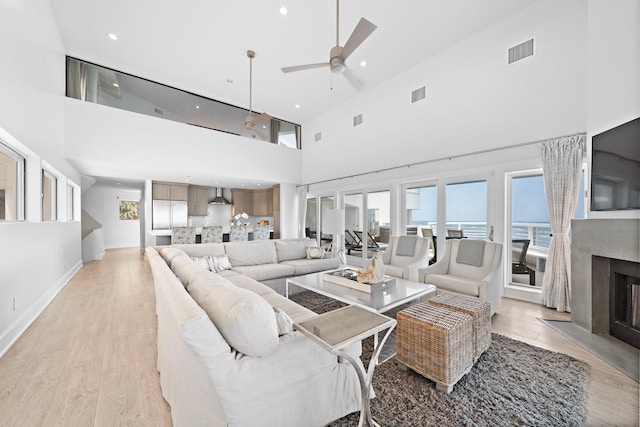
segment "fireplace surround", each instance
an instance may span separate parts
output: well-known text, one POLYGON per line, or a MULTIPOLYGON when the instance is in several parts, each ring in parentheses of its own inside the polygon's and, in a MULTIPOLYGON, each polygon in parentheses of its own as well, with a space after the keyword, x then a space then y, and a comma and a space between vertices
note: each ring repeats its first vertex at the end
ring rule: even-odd
POLYGON ((573 323, 593 333, 601 335, 609 335, 610 311, 611 300, 610 295, 610 279, 611 263, 617 260, 640 263, 640 219, 586 219, 572 221, 571 231, 571 318, 573 323))

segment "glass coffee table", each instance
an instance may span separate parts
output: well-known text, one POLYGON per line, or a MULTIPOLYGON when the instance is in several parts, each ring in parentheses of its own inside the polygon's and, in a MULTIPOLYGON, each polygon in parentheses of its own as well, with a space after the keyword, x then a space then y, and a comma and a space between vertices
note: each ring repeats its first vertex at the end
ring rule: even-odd
POLYGON ((285 292, 285 297, 289 298, 289 286, 294 285, 314 292, 344 303, 357 306, 380 313, 385 312, 401 305, 424 297, 428 299, 436 295, 436 286, 434 285, 410 281, 405 279, 395 278, 396 284, 383 290, 370 293, 350 288, 324 279, 324 274, 331 271, 325 271, 286 279, 285 292))

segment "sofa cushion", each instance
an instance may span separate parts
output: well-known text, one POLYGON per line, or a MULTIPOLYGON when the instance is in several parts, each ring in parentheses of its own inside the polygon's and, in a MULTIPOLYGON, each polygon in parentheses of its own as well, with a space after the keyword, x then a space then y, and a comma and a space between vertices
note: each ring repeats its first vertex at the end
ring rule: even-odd
POLYGON ((390 265, 385 265, 385 274, 388 275, 399 278, 405 278, 403 277, 404 271, 404 267, 400 266, 390 265))
POLYGON ((311 246, 311 241, 307 239, 295 239, 293 240, 276 240, 275 244, 277 252, 277 261, 279 262, 291 260, 296 259, 307 258, 307 247, 311 246))
POLYGON ((263 296, 272 293, 276 293, 273 289, 268 286, 261 283, 245 275, 236 273, 234 275, 226 277, 226 279, 238 287, 246 289, 256 293, 257 294, 263 296))
POLYGON ((268 264, 233 267, 232 270, 237 273, 245 275, 258 281, 268 280, 285 277, 290 277, 294 275, 295 271, 294 267, 287 265, 278 264, 272 263, 274 264, 268 264))
POLYGON ((478 297, 480 291, 479 286, 481 282, 477 280, 449 274, 427 274, 424 279, 424 283, 436 285, 438 291, 443 290, 455 292, 461 294, 478 297))
POLYGON ((188 257, 188 256, 183 250, 176 248, 167 246, 160 249, 160 254, 170 268, 173 259, 178 256, 188 257))
POLYGON ((328 270, 335 269, 340 266, 340 260, 331 258, 315 259, 308 259, 303 259, 293 260, 281 262, 280 265, 286 265, 294 268, 294 273, 289 276, 295 276, 313 273, 328 270))
POLYGON ((286 312, 278 308, 272 307, 275 313, 276 321, 278 329, 278 335, 280 336, 288 334, 294 332, 293 324, 293 320, 288 316, 286 312))
POLYGON ((257 294, 251 291, 237 287, 220 276, 211 280, 204 280, 200 275, 197 280, 190 283, 187 289, 199 306, 203 308, 227 342, 232 347, 237 351, 251 357, 264 357, 272 353, 278 347, 278 329, 273 309, 267 301, 257 294))
POLYGON ((187 256, 182 257, 175 257, 171 264, 171 269, 176 276, 180 279, 185 287, 186 287, 194 274, 209 270, 198 263, 194 262, 191 258, 187 256))
POLYGON ((182 250, 190 256, 196 257, 203 256, 219 256, 225 254, 225 246, 221 243, 203 243, 199 244, 175 244, 170 247, 182 250))
POLYGON ((248 266, 277 263, 276 247, 274 241, 270 240, 268 241, 234 242, 225 243, 225 250, 233 267, 248 266))

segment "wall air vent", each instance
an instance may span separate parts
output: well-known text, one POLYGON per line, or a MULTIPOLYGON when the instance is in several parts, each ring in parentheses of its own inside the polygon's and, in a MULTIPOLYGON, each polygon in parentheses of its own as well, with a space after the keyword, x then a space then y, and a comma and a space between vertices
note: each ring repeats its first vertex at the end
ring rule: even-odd
POLYGON ((425 99, 426 95, 426 87, 422 86, 424 87, 422 87, 411 92, 411 103, 414 103, 421 100, 425 99))
POLYGON ((321 140, 322 138, 322 132, 317 132, 315 135, 315 141, 317 142, 321 140))
POLYGON ((508 63, 510 64, 530 56, 534 55, 534 38, 529 40, 511 48, 508 51, 508 63))
POLYGON ((158 108, 155 108, 155 113, 160 114, 158 115, 163 115, 163 111, 158 108))
POLYGON ((359 125, 363 123, 363 118, 362 114, 360 114, 358 115, 353 117, 353 126, 355 126, 359 125))

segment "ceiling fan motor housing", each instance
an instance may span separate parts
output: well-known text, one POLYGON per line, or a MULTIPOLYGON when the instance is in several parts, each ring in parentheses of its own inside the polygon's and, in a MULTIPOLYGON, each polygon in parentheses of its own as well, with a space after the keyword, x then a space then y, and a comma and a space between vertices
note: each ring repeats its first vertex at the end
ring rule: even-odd
POLYGON ((336 73, 341 73, 345 70, 345 66, 344 61, 340 55, 341 55, 343 48, 340 46, 336 46, 331 49, 330 54, 330 68, 331 72, 336 73))

